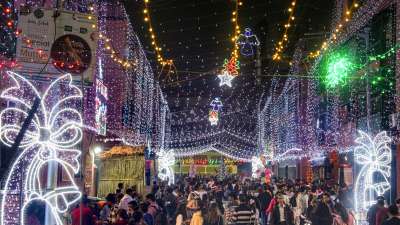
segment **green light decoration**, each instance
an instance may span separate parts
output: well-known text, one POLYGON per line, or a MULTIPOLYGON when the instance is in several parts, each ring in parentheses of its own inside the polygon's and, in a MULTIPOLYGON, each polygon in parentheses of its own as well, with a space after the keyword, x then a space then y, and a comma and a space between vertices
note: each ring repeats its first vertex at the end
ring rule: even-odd
POLYGON ((323 58, 321 62, 321 68, 320 72, 322 80, 328 89, 336 88, 336 87, 345 85, 349 78, 352 73, 354 73, 357 68, 356 63, 357 60, 347 51, 342 50, 340 51, 336 51, 326 54, 323 58))

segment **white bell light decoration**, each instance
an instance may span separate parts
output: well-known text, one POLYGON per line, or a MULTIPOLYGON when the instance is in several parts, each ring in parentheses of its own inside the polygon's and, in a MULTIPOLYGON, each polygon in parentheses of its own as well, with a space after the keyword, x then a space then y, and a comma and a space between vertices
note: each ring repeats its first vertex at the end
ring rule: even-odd
POLYGON ((354 196, 355 198, 355 209, 358 214, 363 211, 368 210, 369 207, 375 203, 376 196, 381 196, 391 188, 390 185, 389 179, 391 172, 391 168, 390 164, 392 159, 391 150, 389 145, 392 141, 385 131, 379 133, 373 138, 363 131, 359 131, 359 137, 354 141, 357 145, 354 150, 354 156, 355 162, 361 166, 355 182, 354 196), (378 178, 378 180, 374 180, 374 178, 378 178))
POLYGON ((172 168, 175 163, 175 155, 173 150, 165 151, 167 150, 162 149, 157 153, 158 159, 158 177, 163 181, 168 181, 169 186, 170 185, 174 184, 174 172, 173 168, 172 168))
POLYGON ((43 202, 50 210, 49 215, 55 225, 63 225, 61 215, 69 210, 70 206, 76 203, 81 197, 81 193, 74 180, 74 176, 80 169, 80 163, 79 158, 82 152, 76 148, 82 139, 82 128, 83 122, 81 114, 77 108, 82 98, 82 91, 72 83, 72 76, 68 74, 61 76, 50 84, 44 93, 40 93, 32 83, 23 77, 13 72, 7 71, 13 86, 2 91, 0 97, 14 105, 4 109, 0 113, 0 139, 6 146, 12 146, 18 134, 36 99, 40 98, 40 104, 19 146, 21 152, 17 152, 18 157, 12 165, 6 180, 1 205, 1 225, 27 224, 24 220, 26 211, 33 201, 43 202), (47 173, 48 180, 54 179, 48 169, 49 166, 61 169, 67 185, 43 183, 43 172, 47 173))

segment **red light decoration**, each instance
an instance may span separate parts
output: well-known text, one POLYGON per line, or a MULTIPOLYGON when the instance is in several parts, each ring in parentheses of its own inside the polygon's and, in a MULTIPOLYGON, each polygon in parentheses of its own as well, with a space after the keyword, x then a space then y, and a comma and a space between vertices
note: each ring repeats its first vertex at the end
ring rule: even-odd
POLYGON ((237 59, 236 57, 231 57, 231 60, 225 59, 224 64, 224 70, 228 71, 231 76, 235 76, 239 75, 238 69, 239 71, 240 67, 240 63, 237 59))

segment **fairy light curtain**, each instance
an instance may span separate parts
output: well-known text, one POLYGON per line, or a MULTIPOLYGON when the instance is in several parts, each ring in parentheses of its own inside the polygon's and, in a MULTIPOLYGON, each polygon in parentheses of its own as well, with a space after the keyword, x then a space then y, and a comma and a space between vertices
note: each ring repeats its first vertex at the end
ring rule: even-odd
MULTIPOLYGON (((110 113, 107 117, 111 119, 110 124, 110 133, 123 139, 126 144, 135 145, 144 145, 146 142, 146 137, 151 134, 154 145, 158 150, 162 144, 162 127, 164 127, 164 120, 162 115, 165 105, 160 103, 164 97, 161 89, 159 85, 154 79, 154 74, 145 54, 141 44, 129 20, 124 7, 121 2, 102 1, 99 7, 99 30, 112 40, 113 48, 128 60, 134 64, 133 68, 127 68, 123 69, 117 66, 107 68, 105 73, 110 75, 106 79, 111 92, 116 95, 112 103, 110 101, 112 114, 110 113), (112 32, 118 27, 121 32, 112 32)), ((106 54, 101 55, 107 60, 105 64, 111 65, 115 64, 115 60, 106 54)))
MULTIPOLYGON (((254 77, 246 76, 238 76, 237 81, 241 85, 236 89, 223 93, 218 93, 213 94, 204 92, 204 95, 195 97, 190 95, 191 90, 187 90, 178 97, 176 101, 172 101, 170 105, 171 113, 171 131, 170 148, 174 149, 177 157, 198 154, 207 151, 212 147, 223 153, 231 157, 248 160, 253 156, 258 155, 257 142, 257 107, 262 88, 254 85, 254 77), (220 116, 220 121, 217 126, 213 126, 208 122, 209 104, 216 96, 220 96, 227 101, 226 106, 222 110, 220 116)), ((216 87, 219 84, 214 82, 216 87)), ((210 89, 215 88, 210 85, 210 89)))

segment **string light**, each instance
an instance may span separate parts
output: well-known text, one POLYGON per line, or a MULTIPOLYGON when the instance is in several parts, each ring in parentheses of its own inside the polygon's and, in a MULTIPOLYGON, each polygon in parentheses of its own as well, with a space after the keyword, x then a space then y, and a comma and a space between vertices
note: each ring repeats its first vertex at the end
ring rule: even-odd
POLYGON ((62 225, 61 214, 67 212, 70 206, 78 201, 81 197, 81 193, 74 180, 74 174, 78 173, 80 166, 79 159, 81 152, 73 148, 82 141, 82 130, 83 120, 79 111, 74 107, 81 99, 83 95, 80 89, 72 84, 72 78, 70 74, 64 75, 52 82, 44 93, 40 94, 33 84, 18 74, 11 72, 7 72, 13 85, 2 92, 0 97, 17 105, 13 107, 8 107, 0 112, 0 140, 6 145, 11 147, 24 121, 33 105, 34 99, 39 98, 40 102, 38 109, 19 147, 23 149, 12 166, 6 180, 4 194, 1 205, 1 224, 24 224, 24 212, 32 201, 42 201, 50 208, 53 218, 57 225, 62 225), (52 164, 60 165, 69 180, 69 186, 58 186, 50 188, 43 187, 40 181, 43 176, 41 171, 52 164), (64 88, 63 95, 59 94, 60 86, 64 88), (20 203, 24 203, 21 208, 20 203))
MULTIPOLYGON (((234 32, 231 36, 231 40, 234 44, 233 45, 233 49, 231 53, 231 55, 229 59, 225 59, 223 67, 222 74, 224 74, 228 73, 230 77, 229 76, 229 80, 232 76, 232 79, 239 74, 238 70, 240 69, 240 63, 238 59, 239 55, 239 39, 241 32, 240 27, 238 21, 239 10, 239 6, 242 6, 243 4, 240 0, 236 0, 238 1, 235 1, 235 9, 232 13, 232 17, 231 20, 234 25, 234 32)), ((222 75, 218 75, 219 77, 222 75)), ((226 76, 223 77, 227 78, 226 76)), ((227 86, 231 87, 230 85, 227 86)))
POLYGON ((335 26, 329 38, 324 41, 321 46, 320 49, 309 53, 308 58, 315 58, 320 56, 322 52, 326 51, 331 45, 337 42, 338 37, 344 29, 344 26, 350 22, 353 14, 353 11, 359 8, 359 4, 357 3, 353 3, 351 7, 346 11, 343 17, 339 23, 335 26))
POLYGON ((149 0, 145 0, 144 3, 144 8, 143 12, 144 16, 144 20, 148 25, 149 29, 148 30, 149 35, 151 39, 151 44, 156 53, 157 56, 157 60, 162 67, 168 65, 170 66, 174 64, 173 60, 171 59, 164 59, 162 51, 162 49, 159 44, 158 44, 156 35, 154 29, 152 25, 151 15, 150 13, 149 0))
POLYGON ((287 45, 288 41, 288 31, 291 26, 291 24, 295 19, 294 15, 296 3, 296 0, 292 1, 290 7, 288 8, 289 16, 287 23, 284 26, 284 30, 282 38, 279 40, 275 46, 274 53, 272 59, 276 61, 281 60, 282 58, 282 54, 286 45, 287 45))

